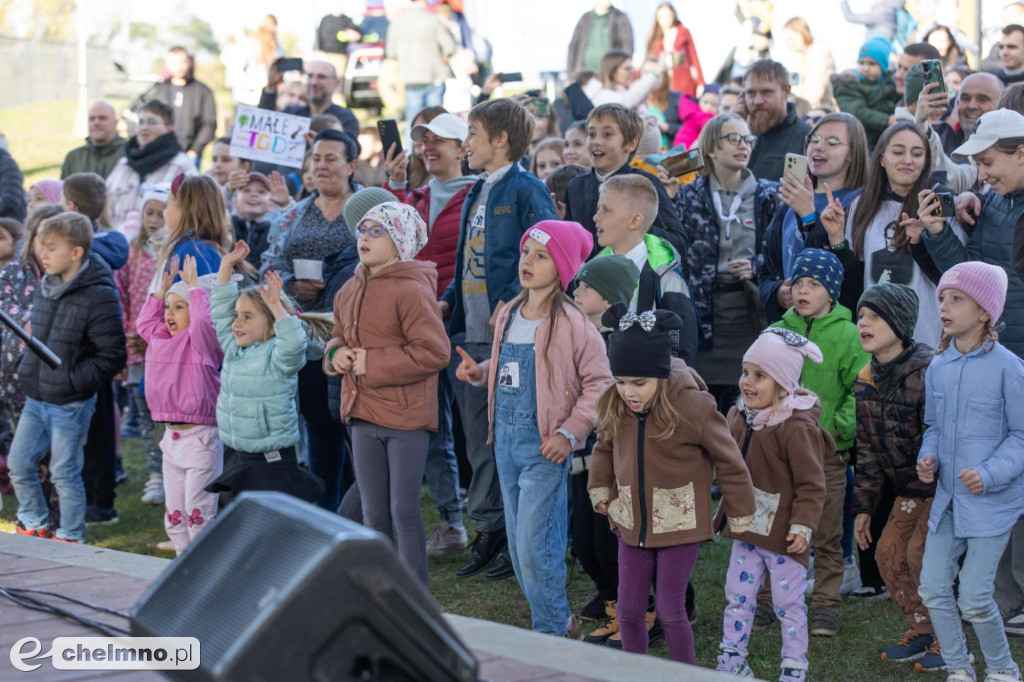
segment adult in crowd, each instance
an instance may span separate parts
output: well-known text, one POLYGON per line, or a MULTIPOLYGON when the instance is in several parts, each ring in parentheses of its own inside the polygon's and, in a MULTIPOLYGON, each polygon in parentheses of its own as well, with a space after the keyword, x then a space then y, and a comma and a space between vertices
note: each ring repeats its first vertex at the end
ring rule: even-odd
MULTIPOLYGON (((311 61, 304 64, 306 83, 307 103, 291 105, 283 109, 283 113, 306 117, 322 114, 332 115, 341 122, 342 130, 356 140, 359 134, 359 123, 355 115, 348 109, 332 103, 332 95, 338 89, 340 82, 334 66, 326 61, 311 61)), ((276 110, 278 88, 283 82, 283 75, 277 68, 275 63, 269 67, 267 84, 260 97, 259 108, 276 110)))
POLYGON ((636 78, 630 55, 621 51, 610 51, 602 59, 597 75, 587 83, 584 92, 595 106, 612 103, 620 104, 641 114, 645 112, 645 102, 649 95, 657 88, 662 75, 665 71, 664 62, 645 62, 641 76, 636 78))
POLYGON ((835 112, 822 117, 809 132, 803 153, 808 159, 809 176, 800 179, 788 170, 782 180, 781 199, 783 203, 766 231, 763 248, 763 263, 758 282, 759 290, 769 324, 779 319, 793 305, 789 282, 796 257, 806 247, 824 248, 828 238, 819 217, 830 203, 826 186, 845 209, 864 185, 868 155, 866 136, 862 124, 849 113, 835 112))
POLYGON ((455 53, 457 46, 451 34, 439 18, 427 9, 425 0, 412 0, 410 7, 395 18, 389 25, 385 45, 386 59, 397 60, 400 80, 404 86, 406 106, 405 112, 407 120, 426 106, 439 106, 443 104, 446 80, 452 74, 447 60, 455 53))
POLYGON ((62 181, 74 173, 93 172, 106 179, 119 160, 124 156, 126 140, 117 134, 117 115, 113 107, 105 101, 98 101, 91 106, 88 113, 88 134, 86 144, 71 151, 67 154, 62 165, 61 176, 62 181))
POLYGON ((963 80, 958 98, 958 123, 953 127, 944 122, 938 123, 934 127, 942 140, 944 149, 949 156, 971 136, 973 128, 983 114, 996 109, 1004 87, 1003 82, 991 74, 979 72, 968 76, 963 80))
POLYGON ((247 31, 238 36, 237 40, 222 51, 221 60, 225 67, 225 83, 231 90, 234 102, 254 106, 258 104, 262 88, 266 82, 270 65, 283 55, 277 36, 278 25, 275 15, 267 14, 260 22, 258 26, 251 34, 247 31))
MULTIPOLYGON (((408 188, 422 187, 429 182, 430 174, 427 170, 424 155, 424 148, 422 143, 412 140, 412 146, 407 174, 408 188)), ((418 125, 430 123, 436 116, 449 112, 442 106, 429 106, 416 113, 411 122, 411 127, 414 128, 418 125)))
POLYGON ((848 0, 842 0, 841 7, 844 16, 847 22, 865 25, 865 41, 875 37, 881 37, 891 42, 895 36, 898 28, 897 12, 904 8, 905 0, 873 0, 871 8, 865 12, 853 12, 848 0))
POLYGON ((949 99, 947 93, 942 91, 937 83, 925 83, 924 73, 921 65, 916 65, 907 72, 905 99, 908 107, 897 109, 896 119, 906 121, 913 121, 925 134, 929 145, 932 162, 932 171, 938 180, 957 193, 972 189, 977 181, 977 168, 970 160, 963 164, 957 163, 946 154, 942 139, 936 127, 941 125, 945 127, 943 117, 949 108, 949 99))
POLYGON ((1024 26, 1017 24, 1012 24, 1003 28, 999 46, 999 56, 1002 66, 997 75, 1004 85, 1010 85, 1014 83, 1024 81, 1024 26))
POLYGON ((695 44, 691 33, 682 23, 671 2, 662 2, 656 9, 654 22, 648 37, 646 50, 648 58, 660 59, 662 55, 669 55, 671 71, 670 91, 694 97, 698 94, 698 89, 703 87, 705 83, 695 44))
POLYGON ((174 46, 168 50, 165 60, 165 66, 169 77, 155 87, 152 99, 157 99, 172 107, 174 131, 184 152, 192 159, 198 161, 206 145, 214 140, 217 121, 216 106, 213 94, 209 87, 194 78, 194 59, 183 46, 174 46))
POLYGON ((363 35, 360 26, 351 18, 341 11, 323 16, 316 30, 313 48, 317 52, 317 57, 330 63, 343 78, 346 72, 348 60, 348 51, 350 44, 360 41, 363 35))
POLYGON ((950 28, 944 25, 939 24, 934 26, 923 36, 922 41, 931 45, 939 52, 941 61, 944 69, 966 64, 967 60, 965 52, 960 46, 950 28))
POLYGON ((598 72, 603 56, 610 51, 622 51, 632 56, 634 49, 633 28, 627 15, 613 6, 611 0, 598 0, 595 4, 594 9, 581 16, 576 25, 568 48, 567 73, 572 76, 583 70, 598 72))
POLYGON ((774 180, 781 178, 784 170, 784 160, 787 153, 801 153, 804 147, 804 139, 811 128, 797 116, 795 104, 787 102, 791 89, 788 71, 782 64, 768 59, 755 61, 747 71, 744 80, 743 114, 757 139, 748 166, 756 178, 774 180))
MULTIPOLYGON (((331 312, 333 301, 326 300, 324 279, 299 278, 296 274, 296 260, 322 262, 337 255, 355 243, 355 237, 345 222, 343 210, 349 198, 357 189, 352 178, 358 158, 358 144, 355 138, 341 131, 326 129, 317 134, 313 144, 312 163, 316 189, 313 195, 299 202, 285 212, 273 223, 268 239, 269 247, 263 256, 262 270, 276 269, 284 281, 286 291, 304 312, 331 312)), ((317 363, 309 363, 298 374, 300 409, 307 426, 310 471, 324 481, 326 492, 317 504, 334 513, 341 502, 345 448, 345 428, 332 417, 328 408, 328 379, 317 363)))
POLYGON ((690 291, 702 321, 703 342, 697 356, 695 367, 718 400, 724 414, 736 399, 736 369, 742 362, 743 355, 766 325, 756 283, 760 268, 759 256, 765 232, 779 207, 779 183, 756 178, 748 168, 754 138, 745 120, 734 113, 713 117, 702 130, 697 145, 706 161, 700 178, 681 187, 675 198, 691 248, 685 255, 690 291))
MULTIPOLYGON (((436 263, 437 270, 437 295, 439 299, 454 277, 454 272, 463 204, 477 177, 462 175, 462 164, 465 153, 462 147, 468 133, 468 126, 463 120, 449 113, 440 113, 428 122, 413 126, 411 133, 412 140, 421 145, 429 180, 426 185, 410 190, 406 184, 409 159, 405 154, 394 155, 389 152, 386 158, 390 179, 386 187, 399 201, 413 205, 428 227, 428 241, 415 259, 436 263)), ((463 524, 459 494, 459 473, 452 430, 452 410, 454 391, 446 369, 440 373, 438 384, 439 421, 437 431, 431 433, 425 472, 426 479, 440 516, 440 522, 427 541, 427 553, 434 557, 467 548, 467 533, 463 524)))
POLYGON ((185 153, 174 131, 174 110, 158 98, 144 103, 137 111, 139 119, 137 133, 125 144, 125 155, 115 166, 106 179, 111 226, 129 235, 135 235, 141 222, 142 198, 149 186, 171 183, 179 174, 192 175, 197 173, 194 161, 185 153))
POLYGON ((830 77, 836 70, 833 56, 826 46, 814 40, 807 22, 801 17, 793 17, 784 24, 783 34, 787 45, 797 56, 800 60, 796 71, 797 81, 792 87, 791 94, 797 101, 799 109, 801 102, 809 110, 825 107, 834 108, 834 99, 830 77))
POLYGON ((25 219, 27 210, 27 196, 23 186, 23 176, 17 163, 7 150, 0 148, 0 218, 12 218, 21 222, 25 219))
POLYGON ((898 94, 904 95, 905 91, 907 72, 914 66, 927 59, 941 60, 941 56, 935 47, 927 43, 913 43, 906 46, 903 52, 897 58, 897 65, 892 77, 898 94))

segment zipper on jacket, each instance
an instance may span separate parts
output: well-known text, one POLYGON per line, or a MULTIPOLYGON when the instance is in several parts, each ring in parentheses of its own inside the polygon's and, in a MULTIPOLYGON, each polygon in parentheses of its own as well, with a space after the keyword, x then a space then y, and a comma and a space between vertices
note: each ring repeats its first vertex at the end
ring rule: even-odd
POLYGON ((807 320, 805 336, 806 338, 810 339, 810 335, 811 329, 815 318, 811 318, 807 320))
POLYGON ((637 414, 638 423, 637 464, 638 471, 637 490, 637 496, 640 514, 639 539, 638 546, 643 548, 645 543, 647 526, 646 491, 644 473, 644 452, 645 430, 647 412, 637 414))

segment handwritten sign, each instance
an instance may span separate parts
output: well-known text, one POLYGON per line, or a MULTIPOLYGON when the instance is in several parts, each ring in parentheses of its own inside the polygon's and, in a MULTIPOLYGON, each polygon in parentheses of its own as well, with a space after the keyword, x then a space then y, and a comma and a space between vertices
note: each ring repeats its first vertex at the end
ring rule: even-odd
POLYGON ((309 130, 310 118, 292 115, 245 105, 237 105, 230 148, 231 155, 240 158, 266 162, 287 167, 301 168, 306 149, 305 133, 309 130))

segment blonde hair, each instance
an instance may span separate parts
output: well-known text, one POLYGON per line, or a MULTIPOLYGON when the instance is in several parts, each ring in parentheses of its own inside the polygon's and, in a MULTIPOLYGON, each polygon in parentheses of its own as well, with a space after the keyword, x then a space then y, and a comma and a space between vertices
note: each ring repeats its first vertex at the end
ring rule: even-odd
MULTIPOLYGON (((995 346, 999 338, 998 332, 993 326, 991 319, 985 321, 982 341, 982 345, 985 353, 989 353, 995 346)), ((952 337, 943 331, 935 352, 936 356, 947 350, 951 343, 952 337)))
MULTIPOLYGON (((634 413, 628 406, 617 390, 616 384, 611 384, 597 399, 597 427, 599 439, 610 440, 617 436, 634 413)), ((667 393, 668 379, 659 378, 649 409, 649 422, 656 427, 658 433, 654 440, 667 440, 674 434, 679 417, 679 413, 669 399, 667 393)))
POLYGON ((214 179, 204 175, 196 175, 184 178, 175 196, 169 196, 168 201, 177 201, 180 214, 179 224, 172 230, 171 226, 167 226, 167 236, 160 255, 160 261, 167 261, 171 256, 180 239, 190 232, 195 232, 195 239, 211 243, 221 255, 229 251, 231 225, 223 193, 214 179))
POLYGON ((537 175, 537 158, 540 152, 546 150, 553 150, 559 157, 563 166, 566 164, 565 153, 565 142, 562 138, 554 137, 549 137, 540 141, 533 153, 530 165, 530 172, 537 175))
POLYGON ((658 215, 659 203, 657 192, 652 182, 643 175, 631 173, 611 176, 602 184, 601 192, 614 191, 625 199, 630 206, 631 210, 641 214, 644 218, 643 231, 647 232, 653 224, 658 215))
POLYGON ((60 206, 55 204, 40 204, 28 216, 25 223, 25 236, 21 256, 23 263, 31 261, 40 270, 42 265, 37 259, 33 245, 42 223, 47 220, 64 212, 60 206))
POLYGON ((83 258, 89 255, 93 241, 93 229, 89 218, 77 212, 63 212, 41 221, 37 232, 40 243, 44 243, 51 238, 56 238, 69 244, 74 248, 79 247, 83 249, 83 258))
MULTIPOLYGON (((296 316, 305 324, 307 333, 310 339, 321 344, 325 344, 332 338, 333 324, 333 319, 331 315, 323 313, 301 313, 296 316)), ((269 329, 272 330, 277 318, 263 299, 258 286, 251 286, 239 291, 238 300, 244 299, 252 304, 258 312, 264 316, 269 329)), ((280 297, 280 303, 288 315, 296 315, 297 310, 291 299, 283 292, 280 297)))

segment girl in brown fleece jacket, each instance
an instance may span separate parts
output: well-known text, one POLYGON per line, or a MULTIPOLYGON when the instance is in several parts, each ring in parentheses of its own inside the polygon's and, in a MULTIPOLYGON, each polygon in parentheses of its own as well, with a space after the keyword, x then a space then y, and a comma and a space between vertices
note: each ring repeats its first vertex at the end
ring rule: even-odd
POLYGON ((693 637, 685 609, 685 591, 701 542, 713 538, 710 490, 715 469, 722 488, 729 496, 723 504, 737 530, 749 525, 755 506, 750 477, 716 403, 697 374, 681 360, 672 358, 671 350, 683 322, 673 312, 661 310, 632 314, 620 303, 604 314, 603 324, 614 329, 609 341, 609 361, 616 382, 598 400, 599 443, 593 449, 588 489, 595 511, 608 515, 619 540, 618 614, 623 650, 633 653, 647 653, 646 612, 651 581, 656 571, 655 606, 673 660, 696 664, 693 637))
MULTIPOLYGON (((755 488, 756 512, 748 530, 741 532, 734 526, 721 534, 734 540, 725 587, 728 604, 725 611, 721 652, 716 670, 753 677, 746 660, 757 595, 766 576, 770 583, 775 612, 783 624, 781 682, 798 682, 806 679, 808 638, 807 613, 804 598, 810 542, 825 501, 824 457, 833 455, 836 446, 831 436, 818 425, 821 412, 817 397, 799 386, 805 358, 821 364, 822 353, 814 343, 794 332, 779 328, 765 329, 744 356, 740 381, 741 399, 728 415, 730 429, 740 447, 755 488)), ((724 528, 721 507, 716 520, 716 528, 724 528)), ((723 505, 728 503, 730 493, 723 488, 723 505)))

